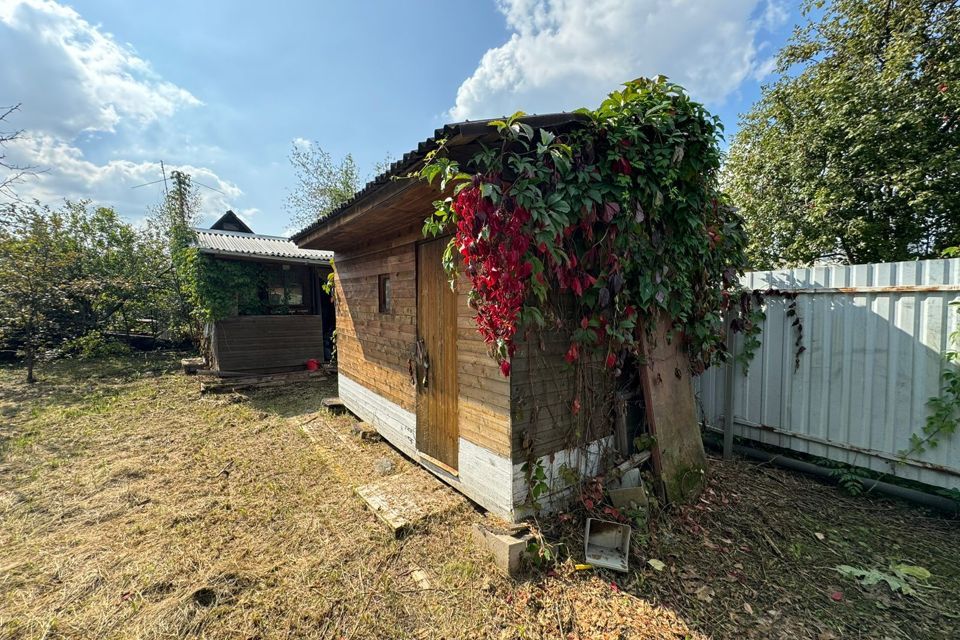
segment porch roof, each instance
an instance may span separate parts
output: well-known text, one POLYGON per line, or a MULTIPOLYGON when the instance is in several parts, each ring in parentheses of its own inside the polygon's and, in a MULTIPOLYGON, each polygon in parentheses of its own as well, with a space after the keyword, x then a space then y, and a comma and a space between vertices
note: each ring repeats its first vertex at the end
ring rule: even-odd
POLYGON ((201 253, 218 256, 279 262, 308 264, 329 265, 333 256, 332 252, 301 248, 288 238, 231 231, 194 228, 196 235, 196 246, 201 253))

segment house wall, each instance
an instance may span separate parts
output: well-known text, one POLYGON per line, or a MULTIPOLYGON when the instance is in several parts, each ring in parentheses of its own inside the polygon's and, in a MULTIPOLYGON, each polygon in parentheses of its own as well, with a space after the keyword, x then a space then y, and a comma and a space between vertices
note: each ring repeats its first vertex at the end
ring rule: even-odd
POLYGON ((336 254, 335 265, 338 369, 341 376, 346 376, 406 411, 416 413, 416 393, 409 376, 408 361, 416 335, 416 282, 415 247, 412 236, 409 242, 356 253, 336 254), (390 274, 393 300, 390 313, 379 313, 378 308, 378 277, 382 274, 390 274))
POLYGON ((517 349, 512 361, 511 390, 512 458, 514 465, 514 491, 515 517, 522 517, 529 510, 525 506, 530 488, 523 465, 529 461, 544 469, 548 491, 537 499, 539 506, 548 512, 563 508, 572 498, 572 489, 568 484, 570 470, 583 479, 595 475, 603 468, 614 448, 609 406, 605 406, 609 381, 601 356, 583 356, 579 370, 565 363, 564 356, 570 346, 569 337, 562 333, 550 331, 540 334, 533 332, 517 342, 517 349), (573 411, 573 398, 579 398, 582 407, 576 415, 573 411))
POLYGON ((213 326, 210 349, 211 368, 222 371, 245 371, 272 372, 303 368, 308 359, 323 360, 323 334, 321 317, 316 315, 256 315, 252 316, 235 316, 217 321, 213 326))
POLYGON ((607 419, 611 408, 602 404, 592 405, 589 403, 607 402, 610 380, 604 368, 603 356, 582 354, 579 369, 565 363, 564 357, 570 345, 569 337, 560 332, 547 331, 540 333, 532 332, 523 339, 517 341, 517 349, 512 362, 511 388, 512 450, 515 461, 523 461, 531 455, 538 457, 546 456, 605 438, 611 434, 612 420, 607 419), (573 400, 578 398, 582 409, 576 415, 573 410, 573 400))
POLYGON ((496 362, 487 355, 486 347, 475 328, 472 311, 467 303, 465 280, 458 283, 457 342, 458 408, 458 475, 453 475, 422 460, 416 450, 416 389, 410 379, 408 364, 416 336, 416 242, 421 239, 420 231, 407 234, 355 252, 337 253, 335 260, 339 397, 350 410, 377 429, 392 444, 484 507, 504 518, 513 518, 513 482, 516 472, 511 453, 509 381, 500 375, 496 362), (378 279, 381 274, 389 274, 392 288, 391 313, 380 313, 378 309, 378 279))
POLYGON ((487 346, 478 332, 474 318, 476 314, 468 303, 469 280, 463 274, 457 284, 458 296, 457 332, 459 397, 458 402, 460 437, 478 446, 484 447, 505 458, 512 458, 512 442, 510 406, 510 381, 501 375, 498 364, 489 354, 487 346))

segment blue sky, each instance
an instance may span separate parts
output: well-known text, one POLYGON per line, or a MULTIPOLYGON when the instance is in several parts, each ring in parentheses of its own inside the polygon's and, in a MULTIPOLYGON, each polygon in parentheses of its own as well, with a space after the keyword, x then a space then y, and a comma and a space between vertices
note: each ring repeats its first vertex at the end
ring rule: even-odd
POLYGON ((541 113, 596 105, 605 93, 632 77, 662 73, 683 84, 721 118, 732 135, 738 116, 758 98, 760 83, 770 81, 771 59, 800 18, 796 4, 785 0, 577 0, 277 2, 169 2, 0 0, 0 105, 23 103, 12 125, 25 130, 27 137, 9 155, 47 170, 20 190, 22 195, 53 203, 64 198, 90 198, 136 221, 162 196, 162 185, 131 188, 160 178, 159 161, 185 170, 218 191, 204 190, 204 223, 230 207, 245 217, 257 233, 283 234, 291 229, 283 201, 294 180, 287 158, 294 140, 313 140, 337 157, 351 152, 366 172, 390 153, 396 159, 445 122, 503 115, 518 109, 541 113))

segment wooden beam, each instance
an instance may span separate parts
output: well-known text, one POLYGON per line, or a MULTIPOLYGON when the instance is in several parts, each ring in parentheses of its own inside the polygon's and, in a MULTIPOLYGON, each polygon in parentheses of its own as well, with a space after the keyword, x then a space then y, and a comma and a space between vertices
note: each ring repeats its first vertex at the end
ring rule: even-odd
MULTIPOLYGON (((732 459, 732 453, 734 430, 735 377, 737 369, 735 356, 731 355, 725 371, 724 404, 723 460, 728 460, 732 459)), ((736 337, 729 319, 726 324, 726 343, 731 354, 735 353, 736 337)))
POLYGON ((670 321, 662 317, 654 329, 652 338, 643 337, 641 343, 644 361, 640 368, 641 384, 644 392, 646 415, 650 433, 654 440, 652 456, 662 495, 670 502, 687 503, 696 500, 705 484, 706 460, 698 423, 688 357, 680 336, 673 334, 670 321))

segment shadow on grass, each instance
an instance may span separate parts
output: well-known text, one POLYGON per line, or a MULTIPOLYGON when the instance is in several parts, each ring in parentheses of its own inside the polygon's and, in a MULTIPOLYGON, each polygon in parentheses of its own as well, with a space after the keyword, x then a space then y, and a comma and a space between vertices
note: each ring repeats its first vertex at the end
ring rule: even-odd
POLYGON ((64 420, 109 410, 112 401, 132 384, 144 379, 157 377, 177 370, 180 359, 187 354, 179 351, 156 351, 93 359, 64 358, 41 364, 35 371, 37 382, 30 384, 26 383, 26 367, 19 363, 0 366, 0 461, 4 460, 9 449, 28 446, 40 436, 41 426, 28 424, 49 411, 60 411, 64 420))
MULTIPOLYGON (((775 638, 908 637, 886 633, 890 629, 911 629, 910 637, 958 638, 960 619, 951 613, 960 610, 960 536, 958 521, 929 513, 918 507, 877 496, 849 497, 819 479, 748 462, 712 460, 710 483, 697 504, 654 513, 647 535, 635 531, 629 574, 606 574, 620 589, 670 608, 713 638, 775 638), (836 570, 841 565, 888 573, 898 564, 927 568, 933 576, 915 582, 916 596, 893 590, 884 582, 866 586, 836 570)), ((579 562, 583 542, 581 522, 574 525, 551 524, 546 532, 579 562)))
POLYGON ((323 399, 336 396, 338 392, 336 375, 318 380, 305 380, 292 382, 282 387, 246 391, 251 406, 270 414, 285 418, 291 418, 317 412, 322 408, 321 403, 323 399))

